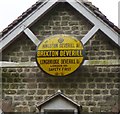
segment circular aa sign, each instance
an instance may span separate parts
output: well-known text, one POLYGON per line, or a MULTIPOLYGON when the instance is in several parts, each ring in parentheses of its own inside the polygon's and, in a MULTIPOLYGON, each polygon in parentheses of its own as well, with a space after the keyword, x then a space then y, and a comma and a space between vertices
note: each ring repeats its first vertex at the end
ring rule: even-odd
POLYGON ((36 58, 37 63, 40 68, 45 72, 51 75, 56 76, 64 76, 70 74, 76 70, 82 63, 84 58, 83 55, 83 46, 81 42, 79 40, 72 36, 66 35, 60 34, 62 35, 57 35, 51 36, 47 38, 41 43, 39 45, 37 49, 36 58))

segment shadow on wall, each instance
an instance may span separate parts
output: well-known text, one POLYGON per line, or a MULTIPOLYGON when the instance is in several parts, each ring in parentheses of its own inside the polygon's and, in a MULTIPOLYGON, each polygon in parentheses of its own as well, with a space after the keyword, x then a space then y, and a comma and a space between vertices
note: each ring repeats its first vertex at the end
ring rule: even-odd
POLYGON ((7 113, 8 114, 10 114, 8 112, 12 112, 13 112, 12 103, 11 101, 7 100, 2 100, 2 110, 3 112, 7 112, 7 113))
POLYGON ((113 107, 112 112, 116 112, 114 113, 120 114, 120 107, 119 103, 115 103, 117 104, 113 107))

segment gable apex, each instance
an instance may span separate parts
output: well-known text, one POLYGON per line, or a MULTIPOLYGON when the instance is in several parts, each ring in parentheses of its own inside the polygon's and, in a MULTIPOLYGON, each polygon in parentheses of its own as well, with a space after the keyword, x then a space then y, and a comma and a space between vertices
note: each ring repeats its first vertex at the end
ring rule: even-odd
MULTIPOLYGON (((44 2, 40 2, 42 1, 40 0, 37 2, 30 8, 19 17, 18 18, 18 19, 12 22, 7 28, 2 31, 2 35, 0 43, 0 50, 3 49, 18 36, 23 32, 24 32, 24 30, 28 28, 36 21, 42 16, 45 14, 59 2, 59 0, 45 0, 44 2)), ((99 9, 92 5, 91 4, 91 3, 86 0, 61 0, 68 3, 75 9, 91 22, 95 25, 96 29, 97 32, 99 29, 103 32, 115 43, 119 46, 120 46, 119 42, 118 42, 120 38, 120 29, 107 19, 99 10, 99 9)))

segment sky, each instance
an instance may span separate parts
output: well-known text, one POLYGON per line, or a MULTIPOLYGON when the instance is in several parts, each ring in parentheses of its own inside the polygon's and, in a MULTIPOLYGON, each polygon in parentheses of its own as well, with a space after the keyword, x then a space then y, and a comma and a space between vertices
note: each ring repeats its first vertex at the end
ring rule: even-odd
MULTIPOLYGON (((5 28, 11 23, 19 16, 30 7, 37 1, 39 0, 0 0, 0 17, 1 15, 0 22, 0 31, 1 31, 5 28)), ((97 6, 101 12, 102 12, 106 15, 108 19, 114 23, 114 24, 118 26, 118 3, 120 0, 88 0, 93 3, 93 5, 97 6)))

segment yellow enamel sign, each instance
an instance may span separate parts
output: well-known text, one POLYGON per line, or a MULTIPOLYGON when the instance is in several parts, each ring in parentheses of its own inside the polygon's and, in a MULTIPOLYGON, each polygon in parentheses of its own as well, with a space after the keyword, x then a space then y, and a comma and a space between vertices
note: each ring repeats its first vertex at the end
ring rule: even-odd
POLYGON ((50 36, 50 37, 45 39, 42 43, 40 43, 37 49, 36 59, 37 61, 38 66, 44 71, 49 74, 55 76, 64 76, 69 74, 75 71, 82 63, 84 58, 83 55, 83 46, 81 42, 77 39, 72 36, 66 35, 60 34, 62 35, 58 35, 50 36))

